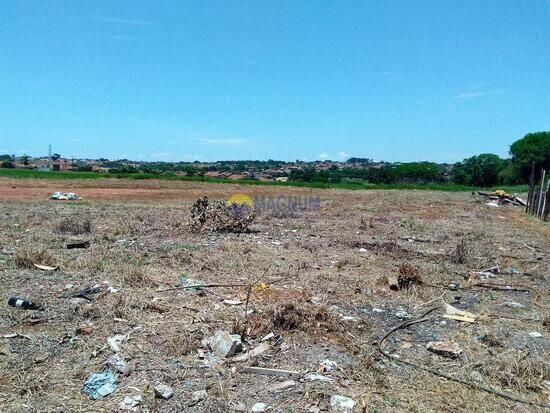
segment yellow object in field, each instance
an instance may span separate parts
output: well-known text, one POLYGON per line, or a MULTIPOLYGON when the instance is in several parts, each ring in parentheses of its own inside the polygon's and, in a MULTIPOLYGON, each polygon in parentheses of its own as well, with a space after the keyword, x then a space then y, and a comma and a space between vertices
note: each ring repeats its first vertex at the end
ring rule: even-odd
POLYGON ((257 284, 253 286, 253 290, 255 291, 259 291, 267 289, 267 285, 264 283, 260 283, 262 284, 257 284))
POLYGON ((494 192, 496 193, 495 194, 499 196, 504 196, 509 195, 503 190, 498 190, 494 192))

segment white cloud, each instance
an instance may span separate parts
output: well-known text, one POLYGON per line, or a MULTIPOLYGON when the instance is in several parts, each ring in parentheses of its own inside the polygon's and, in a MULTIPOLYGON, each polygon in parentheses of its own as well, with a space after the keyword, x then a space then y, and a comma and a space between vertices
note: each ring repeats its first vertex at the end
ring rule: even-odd
POLYGON ((454 98, 459 99, 470 99, 484 96, 501 94, 505 92, 502 90, 495 90, 491 91, 483 90, 483 84, 478 84, 468 88, 467 90, 454 96, 454 98))
POLYGON ((321 153, 317 158, 321 160, 324 160, 329 159, 330 156, 329 155, 325 153, 321 153))
POLYGON ((219 144, 234 145, 238 145, 243 143, 247 140, 243 139, 226 139, 206 138, 201 138, 203 139, 198 139, 198 141, 206 144, 219 144))
POLYGON ((341 151, 336 154, 337 158, 338 159, 342 161, 349 159, 350 155, 351 157, 350 153, 348 153, 344 151, 341 151))
POLYGON ((174 152, 160 152, 158 153, 154 153, 150 156, 152 160, 160 160, 158 161, 173 159, 175 154, 174 152))

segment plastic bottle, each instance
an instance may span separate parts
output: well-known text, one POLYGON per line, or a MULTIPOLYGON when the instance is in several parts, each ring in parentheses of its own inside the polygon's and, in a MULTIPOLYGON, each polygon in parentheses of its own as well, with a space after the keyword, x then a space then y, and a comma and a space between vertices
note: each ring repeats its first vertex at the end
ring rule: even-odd
POLYGON ((8 299, 8 304, 16 308, 21 308, 27 310, 35 310, 44 311, 44 308, 41 306, 36 304, 31 301, 18 297, 12 297, 8 299))

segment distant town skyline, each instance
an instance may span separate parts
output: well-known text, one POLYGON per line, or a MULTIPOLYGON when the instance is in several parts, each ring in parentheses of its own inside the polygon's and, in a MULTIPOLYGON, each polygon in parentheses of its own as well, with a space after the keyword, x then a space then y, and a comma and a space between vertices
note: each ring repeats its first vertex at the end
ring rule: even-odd
POLYGON ((550 2, 542 0, 526 2, 509 1, 447 0, 312 2, 221 2, 209 1, 115 2, 1 2, 0 7, 0 56, 0 153, 36 156, 47 154, 48 143, 64 157, 126 159, 138 161, 295 160, 344 160, 353 155, 392 162, 427 161, 452 163, 480 153, 493 153, 507 158, 509 145, 529 132, 550 130, 550 2))

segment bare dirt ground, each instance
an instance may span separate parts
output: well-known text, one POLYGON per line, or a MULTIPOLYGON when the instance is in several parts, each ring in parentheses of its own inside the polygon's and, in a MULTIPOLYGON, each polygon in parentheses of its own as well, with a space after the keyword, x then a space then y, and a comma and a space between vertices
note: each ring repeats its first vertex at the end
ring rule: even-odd
POLYGON ((492 208, 474 201, 469 194, 420 191, 352 191, 148 181, 49 181, 0 179, 0 201, 0 411, 5 412, 117 412, 125 396, 141 396, 138 412, 211 412, 250 411, 256 403, 265 403, 272 412, 307 412, 332 411, 331 397, 338 394, 356 400, 355 412, 546 412, 543 407, 513 401, 447 380, 381 355, 376 344, 390 329, 437 306, 426 320, 393 333, 384 348, 399 359, 437 370, 470 383, 491 388, 531 403, 549 403, 550 393, 548 284, 549 274, 549 225, 528 217, 516 207, 492 208), (191 202, 206 194, 211 199, 227 199, 237 191, 249 195, 304 195, 321 197, 321 210, 295 211, 274 210, 260 211, 249 233, 194 231, 189 223, 191 202), (106 361, 113 353, 107 340, 117 334, 126 336, 118 354, 133 368, 129 375, 117 374, 118 384, 114 392, 102 400, 91 401, 81 389, 90 375, 107 369, 106 361), (219 330, 243 334, 244 353, 263 345, 266 351, 245 361, 215 358, 201 342, 219 330), (290 378, 263 376, 242 372, 246 365, 298 371, 299 375, 282 389, 277 386, 290 378), (448 341, 458 345, 463 352, 454 360, 426 351, 426 344, 433 341, 448 341), (442 301, 480 316, 473 324, 443 318, 442 301), (206 284, 243 284, 237 287, 161 291, 181 285, 184 277, 206 284), (8 306, 8 298, 17 295, 44 305, 46 311, 28 311, 8 306), (47 195, 55 190, 78 192, 85 200, 73 203, 48 202, 47 195), (387 277, 401 273, 421 280, 395 292, 387 287, 387 277), (90 295, 93 300, 59 297, 95 284, 102 284, 102 293, 90 295), (172 387, 175 395, 167 401, 155 397, 153 387, 160 382, 172 387), (65 249, 65 243, 75 240, 90 240, 88 249, 65 249), (33 268, 33 263, 60 266, 54 273, 33 268), (498 264, 500 272, 488 276, 474 273, 498 264), (481 282, 505 284, 504 290, 472 285, 481 282), (248 288, 263 273, 264 277, 250 291, 247 317, 245 312, 248 288), (333 371, 323 371, 321 364, 327 359, 337 363, 333 371), (242 305, 223 303, 226 299, 242 301, 242 305), (272 331, 275 337, 261 343, 261 339, 272 331), (448 289, 452 282, 462 288, 448 289))

